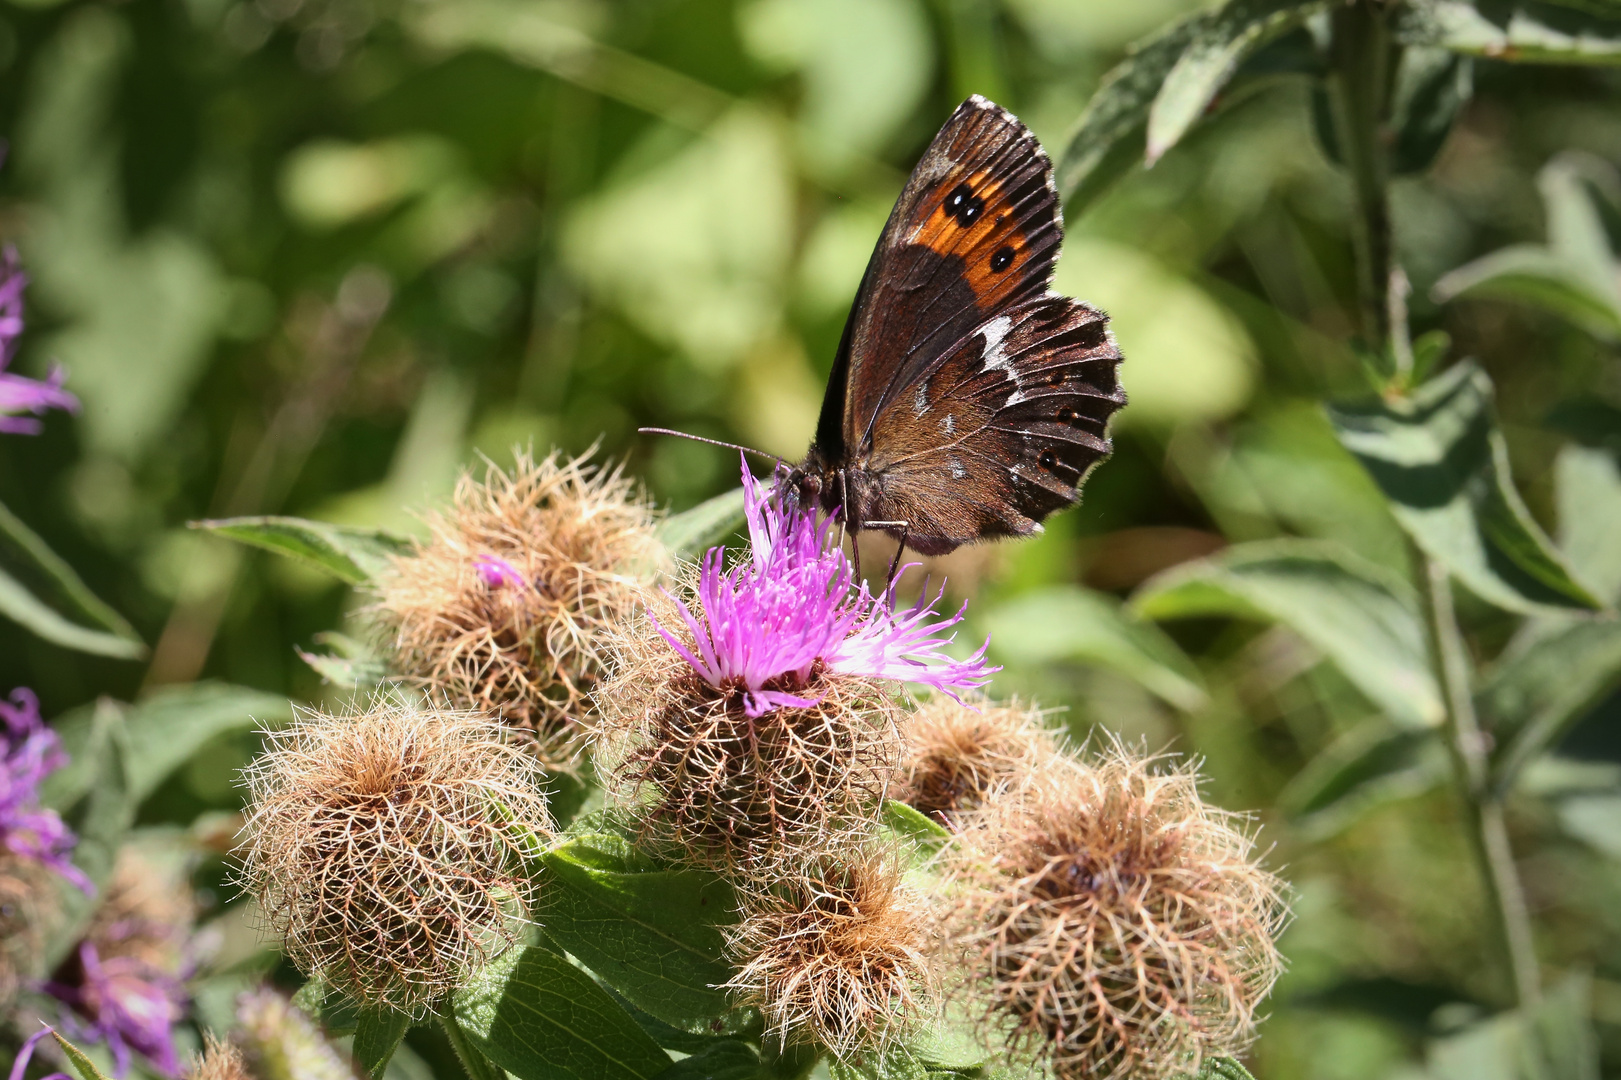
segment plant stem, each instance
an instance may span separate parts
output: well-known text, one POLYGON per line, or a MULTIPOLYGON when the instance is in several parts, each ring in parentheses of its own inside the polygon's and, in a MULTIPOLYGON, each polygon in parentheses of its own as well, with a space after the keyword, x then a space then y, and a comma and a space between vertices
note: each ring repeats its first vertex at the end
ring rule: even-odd
POLYGON ((507 1080, 507 1074, 488 1060, 471 1042, 460 1028, 453 1016, 442 1014, 439 1018, 446 1036, 470 1080, 507 1080))
POLYGON ((1390 343, 1392 323, 1388 297, 1395 260, 1387 190, 1390 173, 1384 130, 1388 117, 1398 53, 1392 40, 1383 5, 1374 0, 1359 0, 1333 9, 1330 60, 1333 73, 1329 85, 1339 149, 1353 186, 1359 303, 1363 336, 1372 347, 1383 348, 1390 343))
POLYGON ((1471 845, 1495 918, 1501 950, 1508 970, 1516 1004, 1524 1008, 1534 1007, 1540 996, 1540 979, 1528 909, 1506 829, 1502 804, 1489 787, 1487 744, 1474 709, 1470 680, 1470 664, 1454 613, 1449 573, 1443 565, 1415 549, 1412 557, 1420 570, 1432 668, 1441 691, 1445 710, 1446 740, 1459 795, 1467 813, 1471 845))

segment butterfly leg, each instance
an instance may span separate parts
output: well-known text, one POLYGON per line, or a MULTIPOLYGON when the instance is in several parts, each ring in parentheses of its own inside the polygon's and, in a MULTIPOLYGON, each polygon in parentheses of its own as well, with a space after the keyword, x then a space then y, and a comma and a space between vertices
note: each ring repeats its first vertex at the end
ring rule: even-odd
POLYGON ((901 564, 901 559, 904 552, 909 534, 909 521, 877 521, 866 523, 869 528, 899 528, 901 532, 896 552, 892 559, 886 577, 885 586, 886 592, 893 583, 901 564))

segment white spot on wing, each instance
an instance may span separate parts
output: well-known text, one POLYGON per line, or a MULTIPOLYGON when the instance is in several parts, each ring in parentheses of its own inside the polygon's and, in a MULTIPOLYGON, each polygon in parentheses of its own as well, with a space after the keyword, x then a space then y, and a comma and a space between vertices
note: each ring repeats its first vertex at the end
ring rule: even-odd
POLYGON ((941 422, 941 429, 946 435, 950 435, 954 434, 955 428, 954 414, 948 414, 941 422))
POLYGON ((1009 360, 1004 343, 1012 328, 1012 318, 1004 315, 988 321, 979 331, 985 340, 983 356, 985 370, 1007 369, 1009 360))
POLYGON ((914 408, 916 415, 921 417, 928 410, 927 379, 924 382, 920 383, 915 393, 914 402, 914 408))
POLYGON ((954 455, 948 458, 949 466, 949 470, 953 478, 959 480, 967 478, 967 471, 958 458, 954 455))

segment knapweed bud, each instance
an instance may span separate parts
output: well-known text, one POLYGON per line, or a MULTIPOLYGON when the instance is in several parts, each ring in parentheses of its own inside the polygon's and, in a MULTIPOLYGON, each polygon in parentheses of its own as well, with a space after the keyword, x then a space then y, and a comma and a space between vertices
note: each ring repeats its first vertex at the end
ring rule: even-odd
POLYGON ((261 1080, 354 1080, 355 1073, 327 1040, 319 1028, 285 996, 266 987, 242 993, 237 1000, 236 1017, 253 1074, 261 1080))
POLYGON ((490 464, 481 481, 466 473, 458 483, 451 508, 428 518, 432 538, 411 555, 399 558, 380 585, 375 611, 392 637, 394 670, 453 707, 489 713, 529 733, 538 758, 551 769, 569 768, 584 734, 588 695, 600 676, 603 627, 633 611, 659 559, 651 509, 619 469, 605 470, 554 453, 538 462, 520 452, 510 474, 490 464))
POLYGON ((284 938, 287 954, 299 967, 364 1004, 419 1014, 465 981, 477 968, 516 941, 534 899, 524 860, 551 825, 542 791, 543 775, 533 758, 511 744, 501 723, 467 712, 424 711, 377 702, 367 713, 337 717, 304 712, 287 728, 266 733, 268 749, 244 774, 250 792, 242 883, 260 904, 267 927, 284 938))
POLYGON ((769 887, 742 893, 742 919, 729 933, 730 952, 740 969, 727 985, 740 1005, 759 1007, 765 1018, 768 1036, 786 1045, 809 1044, 825 1048, 844 1061, 874 1056, 912 1032, 933 1013, 928 918, 923 900, 903 881, 894 852, 872 850, 843 856, 822 855, 769 887))
POLYGON ((978 697, 962 701, 936 694, 903 722, 904 754, 891 797, 949 825, 957 814, 974 809, 989 797, 1024 784, 1039 773, 1046 763, 1060 755, 1059 736, 1044 724, 1039 710, 1022 706, 1017 702, 997 703, 978 697))
POLYGON ((210 1033, 207 1037, 204 1053, 194 1061, 186 1074, 187 1080, 255 1080, 248 1071, 241 1052, 234 1044, 219 1039, 210 1033))
POLYGON ((951 691, 981 685, 990 674, 982 650, 965 661, 944 653, 957 618, 939 616, 928 599, 897 613, 891 595, 873 596, 857 582, 845 553, 831 542, 831 523, 778 503, 743 470, 751 548, 747 558, 728 568, 724 548, 711 548, 688 591, 693 605, 660 593, 618 639, 614 680, 597 695, 604 722, 598 764, 614 789, 643 815, 645 838, 680 856, 708 860, 737 874, 772 876, 777 860, 822 850, 833 836, 874 820, 898 759, 899 682, 912 681, 951 691))
POLYGON ((954 885, 946 941, 973 973, 967 986, 991 1028, 1006 1034, 1013 1049, 1049 1066, 1061 1080, 1152 1080, 1196 1073, 1202 1058, 1241 1052, 1253 1037, 1254 1013, 1283 968, 1275 941, 1287 918, 1283 882, 1261 867, 1243 820, 1203 802, 1194 770, 1134 755, 1116 744, 1094 762, 1058 761, 1037 782, 966 817, 946 863, 954 885))

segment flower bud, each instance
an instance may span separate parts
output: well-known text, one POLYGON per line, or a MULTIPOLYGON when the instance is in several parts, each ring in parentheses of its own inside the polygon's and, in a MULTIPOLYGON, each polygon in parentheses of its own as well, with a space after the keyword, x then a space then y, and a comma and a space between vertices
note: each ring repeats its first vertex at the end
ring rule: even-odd
POLYGON ((264 1080, 354 1080, 355 1074, 314 1023, 286 997, 267 987, 242 993, 237 1002, 237 1021, 254 1075, 264 1080))

